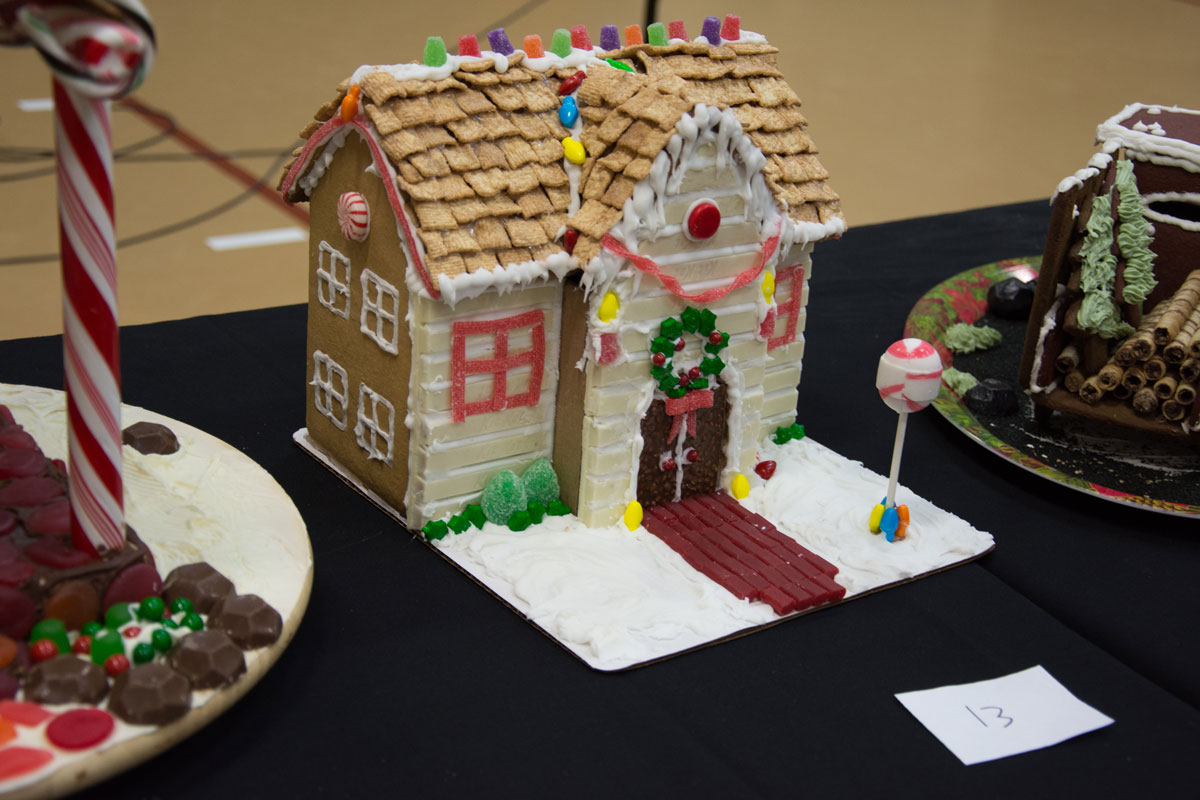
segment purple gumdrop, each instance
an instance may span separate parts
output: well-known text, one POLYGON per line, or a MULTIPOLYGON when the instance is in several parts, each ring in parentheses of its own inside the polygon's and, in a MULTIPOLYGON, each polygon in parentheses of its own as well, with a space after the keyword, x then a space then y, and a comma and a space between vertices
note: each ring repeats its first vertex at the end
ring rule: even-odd
POLYGON ((618 30, 616 25, 602 25, 600 37, 600 46, 602 51, 610 51, 620 49, 620 42, 618 30))
POLYGON ((721 20, 715 16, 709 16, 704 19, 701 34, 701 38, 706 38, 711 45, 718 45, 721 43, 720 30, 721 20))
POLYGON ((490 46, 493 52, 507 56, 513 54, 515 50, 503 28, 498 28, 489 32, 487 35, 490 46))

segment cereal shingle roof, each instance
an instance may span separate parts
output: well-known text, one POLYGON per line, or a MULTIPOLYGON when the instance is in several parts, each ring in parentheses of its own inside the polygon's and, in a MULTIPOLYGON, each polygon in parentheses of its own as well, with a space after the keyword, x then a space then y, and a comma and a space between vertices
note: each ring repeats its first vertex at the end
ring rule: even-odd
MULTIPOLYGON (((580 208, 568 219, 571 189, 560 140, 569 135, 558 119, 559 85, 577 69, 556 67, 542 73, 522 66, 523 53, 510 55, 506 71, 498 72, 490 59, 467 60, 444 79, 398 78, 386 70, 369 72, 360 80, 362 109, 372 122, 410 208, 434 278, 544 259, 563 250, 560 232, 569 226, 580 233, 573 255, 584 265, 598 252, 600 238, 621 218, 623 205, 672 136, 679 119, 700 104, 731 109, 754 144, 766 155, 763 179, 788 216, 797 221, 825 223, 841 216, 838 195, 830 188, 799 109, 800 102, 775 65, 776 48, 763 42, 733 42, 715 46, 702 42, 673 41, 667 46, 636 45, 603 54, 631 66, 632 73, 594 61, 576 95, 583 125, 578 137, 588 151, 578 182, 580 208)), ((336 112, 349 84, 344 82, 336 99, 322 107, 301 135, 306 138, 336 112)), ((288 200, 306 199, 295 183, 288 200)))

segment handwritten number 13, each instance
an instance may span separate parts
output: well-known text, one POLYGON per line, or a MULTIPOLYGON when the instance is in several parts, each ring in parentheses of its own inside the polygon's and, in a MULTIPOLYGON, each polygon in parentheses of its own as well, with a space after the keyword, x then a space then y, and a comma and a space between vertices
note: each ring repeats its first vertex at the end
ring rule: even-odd
MULTIPOLYGON (((997 706, 984 706, 977 709, 980 711, 990 711, 994 712, 994 721, 1004 721, 1000 727, 1006 728, 1013 724, 1013 718, 1004 715, 1002 708, 997 706)), ((968 712, 972 714, 984 727, 993 727, 984 718, 969 706, 964 706, 968 712)))

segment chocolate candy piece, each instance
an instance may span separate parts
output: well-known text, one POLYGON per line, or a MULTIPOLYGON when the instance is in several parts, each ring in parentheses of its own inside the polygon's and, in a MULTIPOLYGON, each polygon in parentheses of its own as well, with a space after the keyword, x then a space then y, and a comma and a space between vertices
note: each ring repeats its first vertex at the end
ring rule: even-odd
POLYGON ((217 688, 231 683, 246 671, 245 660, 242 651, 225 632, 212 628, 188 634, 171 652, 169 658, 170 665, 189 680, 194 689, 217 688))
POLYGON ((977 412, 998 415, 1010 414, 1017 409, 1017 398, 1014 390, 1009 384, 1002 380, 994 378, 986 378, 966 393, 964 400, 969 409, 977 412))
POLYGON ((139 724, 164 725, 183 716, 191 708, 191 690, 188 680, 182 675, 161 662, 153 662, 133 667, 119 674, 114 682, 109 703, 109 711, 128 723, 139 724))
POLYGON ((177 598, 184 597, 191 601, 196 611, 209 614, 217 600, 234 593, 234 584, 205 561, 177 567, 169 573, 165 582, 163 592, 168 603, 174 602, 177 598))
POLYGON ((108 681, 103 669, 93 663, 70 654, 61 654, 52 659, 35 665, 29 671, 24 682, 25 698, 34 702, 56 704, 74 702, 96 705, 108 692, 108 681))
POLYGON ((213 606, 207 622, 208 628, 224 631, 243 649, 252 649, 269 645, 278 640, 282 629, 282 619, 278 612, 257 595, 229 595, 213 606))
POLYGON ((1008 319, 1023 319, 1027 317, 1031 308, 1037 284, 1037 279, 1026 282, 1014 277, 1004 280, 992 285, 989 289, 987 295, 988 310, 1000 317, 1008 319))
POLYGON ((167 427, 158 423, 142 421, 129 426, 123 431, 122 440, 124 444, 129 445, 141 454, 149 454, 170 455, 180 450, 180 445, 174 433, 167 427))

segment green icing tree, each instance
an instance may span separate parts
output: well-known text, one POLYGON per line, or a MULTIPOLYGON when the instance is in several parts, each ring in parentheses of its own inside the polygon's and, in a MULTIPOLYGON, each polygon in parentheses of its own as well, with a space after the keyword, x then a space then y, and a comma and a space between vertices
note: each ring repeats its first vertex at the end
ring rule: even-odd
POLYGON ((1150 248, 1153 229, 1144 216, 1145 208, 1138 189, 1132 163, 1128 161, 1121 161, 1117 163, 1115 189, 1118 195, 1117 215, 1120 224, 1116 239, 1122 256, 1125 261, 1123 300, 1127 303, 1142 303, 1157 285, 1153 269, 1155 254, 1150 248))
POLYGON ((1117 260, 1112 251, 1113 237, 1113 226, 1111 196, 1097 195, 1094 199, 1080 255, 1082 260, 1081 284, 1084 294, 1078 315, 1079 326, 1106 339, 1124 338, 1133 332, 1133 328, 1121 319, 1114 300, 1114 292, 1117 260))
POLYGON ((549 460, 543 458, 534 462, 526 469, 521 478, 527 497, 529 501, 536 501, 547 507, 559 498, 560 487, 556 474, 549 460))
POLYGON ((485 487, 480 500, 480 505, 487 520, 500 525, 506 525, 515 512, 525 510, 528 503, 524 485, 519 477, 512 470, 504 470, 492 478, 485 487))

